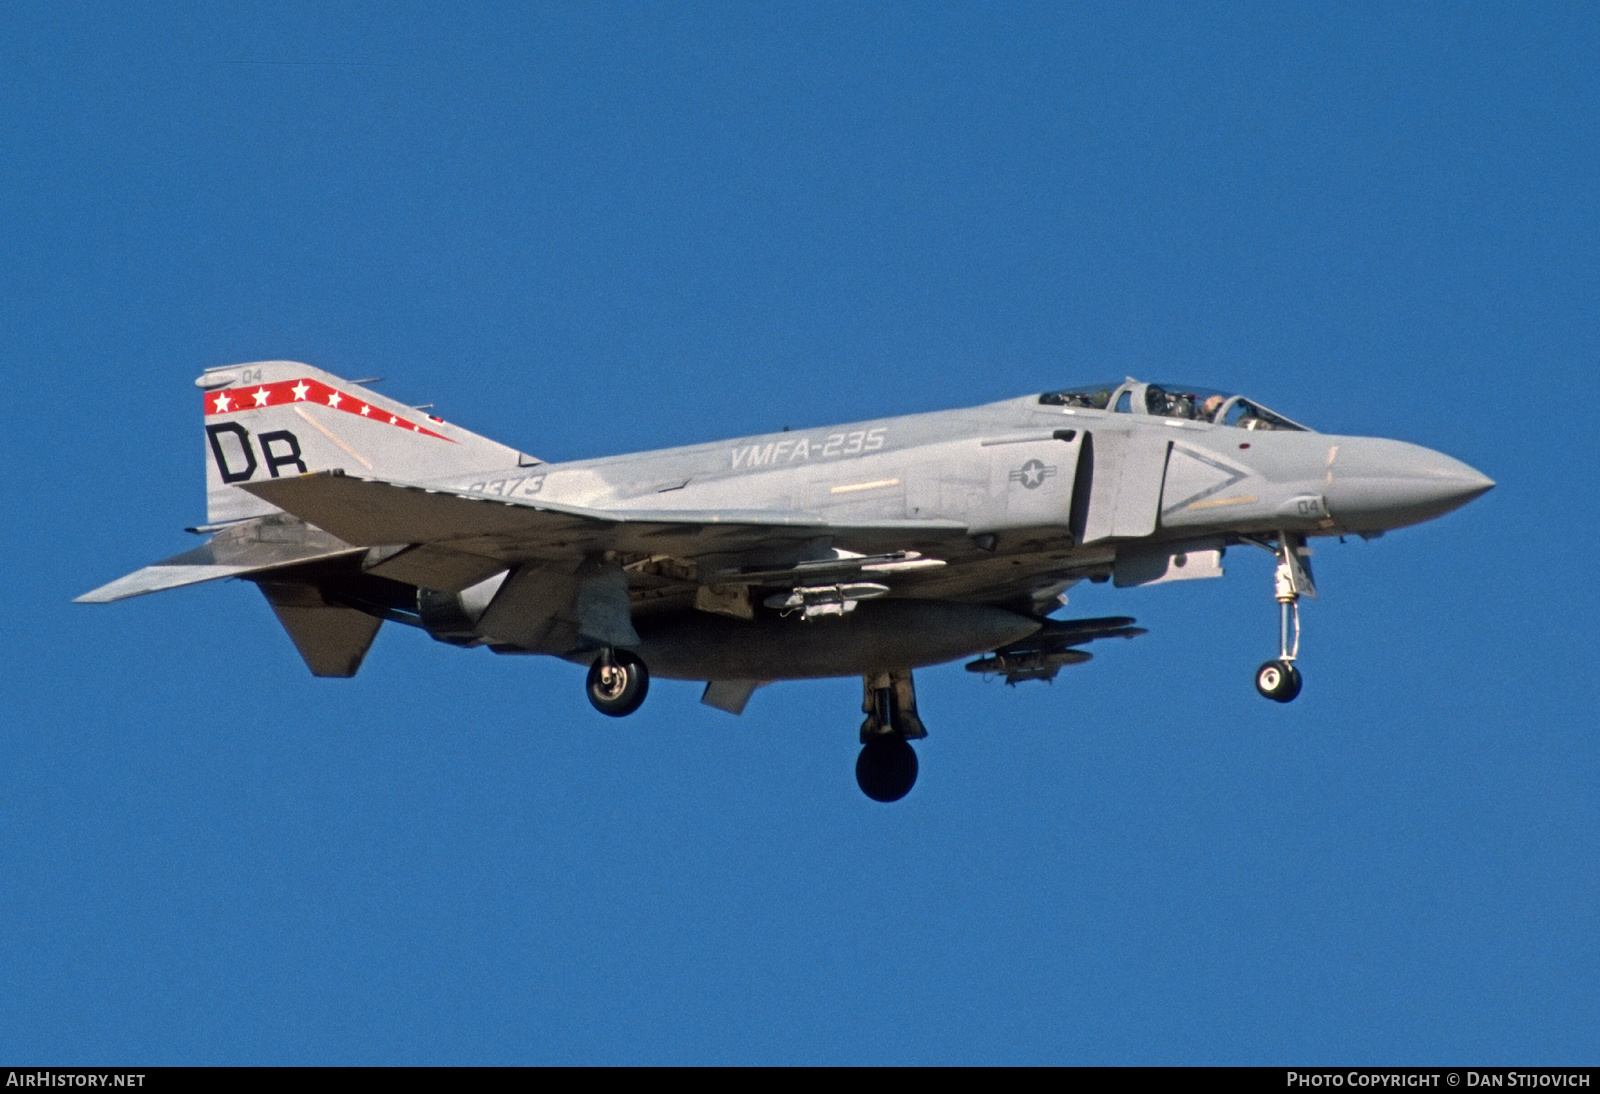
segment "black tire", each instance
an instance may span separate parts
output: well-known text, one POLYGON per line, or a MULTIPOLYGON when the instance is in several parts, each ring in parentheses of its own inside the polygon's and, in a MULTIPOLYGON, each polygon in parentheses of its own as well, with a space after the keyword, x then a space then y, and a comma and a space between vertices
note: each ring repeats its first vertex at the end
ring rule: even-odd
POLYGON ((589 700, 596 710, 611 717, 622 717, 633 713, 644 701, 648 692, 649 676, 646 665, 635 655, 621 649, 613 652, 608 666, 603 658, 596 658, 589 670, 586 689, 589 700))
POLYGON ((907 741, 892 735, 885 735, 869 742, 861 749, 856 766, 856 775, 859 786, 865 795, 878 802, 895 802, 906 796, 914 786, 918 773, 918 761, 915 751, 907 741))
POLYGON ((1262 696, 1280 703, 1290 702, 1299 695, 1302 685, 1302 678, 1294 664, 1283 660, 1273 660, 1265 663, 1258 669, 1255 680, 1256 688, 1262 696))

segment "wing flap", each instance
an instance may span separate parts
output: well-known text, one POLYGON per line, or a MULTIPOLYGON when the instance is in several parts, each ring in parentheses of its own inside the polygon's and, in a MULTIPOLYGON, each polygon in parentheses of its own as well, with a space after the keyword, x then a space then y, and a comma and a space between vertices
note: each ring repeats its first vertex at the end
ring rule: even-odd
POLYGON ((768 681, 750 680, 721 680, 707 682, 701 698, 701 703, 734 715, 741 715, 754 691, 768 683, 768 681))
POLYGON ((579 625, 576 608, 579 580, 575 574, 565 569, 522 566, 506 580, 478 621, 477 630, 494 644, 541 652, 563 653, 578 645, 579 625))
POLYGON ((458 593, 508 568, 509 563, 494 556, 455 549, 432 544, 420 544, 408 547, 376 564, 366 567, 366 573, 447 593, 458 593))

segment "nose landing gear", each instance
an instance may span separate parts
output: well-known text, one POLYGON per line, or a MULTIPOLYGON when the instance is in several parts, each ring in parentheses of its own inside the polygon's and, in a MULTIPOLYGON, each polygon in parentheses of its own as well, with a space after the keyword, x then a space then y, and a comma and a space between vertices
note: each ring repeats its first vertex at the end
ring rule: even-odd
POLYGON ((1262 664, 1255 675, 1255 686, 1262 696, 1281 703, 1291 702, 1301 692, 1302 678, 1294 663, 1297 657, 1300 640, 1298 601, 1302 594, 1315 597, 1316 593, 1304 556, 1308 554, 1302 537, 1280 531, 1274 552, 1279 559, 1275 574, 1275 598, 1279 604, 1280 627, 1280 649, 1278 658, 1262 664))
POLYGON ((864 676, 863 710, 867 717, 861 726, 860 737, 863 746, 856 764, 857 784, 869 798, 881 802, 893 802, 905 797, 916 783, 919 762, 908 740, 926 737, 927 731, 917 714, 913 679, 909 669, 864 676))

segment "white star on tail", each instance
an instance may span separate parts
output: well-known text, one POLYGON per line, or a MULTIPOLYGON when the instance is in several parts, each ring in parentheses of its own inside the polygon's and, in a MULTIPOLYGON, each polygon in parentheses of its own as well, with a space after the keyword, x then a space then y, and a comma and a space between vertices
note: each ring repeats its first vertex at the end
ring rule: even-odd
POLYGON ((342 400, 342 397, 336 390, 328 395, 328 405, 331 407, 337 408, 342 400))
POLYGON ((360 412, 362 416, 369 416, 370 414, 371 407, 364 404, 360 412))
POLYGON ((301 401, 305 400, 307 394, 310 389, 308 384, 302 380, 293 387, 294 396, 296 401, 301 401))
POLYGON ((220 413, 229 411, 231 401, 226 393, 222 393, 217 396, 215 404, 215 410, 220 413))
POLYGON ((266 388, 262 387, 253 394, 257 407, 266 406, 270 397, 270 393, 266 388))

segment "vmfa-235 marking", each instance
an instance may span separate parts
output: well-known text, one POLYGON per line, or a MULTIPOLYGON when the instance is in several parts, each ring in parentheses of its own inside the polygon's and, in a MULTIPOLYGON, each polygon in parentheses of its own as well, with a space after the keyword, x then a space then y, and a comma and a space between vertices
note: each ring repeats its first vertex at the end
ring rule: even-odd
POLYGON ((256 582, 314 674, 353 676, 384 620, 418 627, 447 644, 558 656, 588 666, 588 698, 603 714, 627 715, 644 700, 650 675, 705 680, 704 703, 738 714, 756 688, 776 680, 858 674, 864 682, 857 778, 870 797, 891 801, 909 792, 917 771, 909 741, 923 736, 912 670, 972 655, 968 669, 1014 682, 1051 679, 1096 639, 1143 634, 1128 618, 1054 619, 1074 582, 1113 580, 1121 586, 1221 576, 1224 550, 1246 544, 1275 554, 1280 650, 1256 674, 1261 694, 1286 702, 1300 691, 1298 599, 1314 594, 1307 538, 1352 533, 1368 536, 1444 514, 1490 488, 1489 479, 1443 454, 1388 439, 1320 435, 1239 395, 1134 380, 1056 391, 970 408, 585 461, 547 463, 302 363, 258 362, 203 374, 209 524, 206 544, 79 597, 102 602, 231 575, 256 582))
POLYGON ((814 451, 818 458, 829 459, 875 452, 883 449, 887 427, 881 426, 876 428, 829 434, 815 442, 806 436, 769 441, 765 445, 749 444, 734 447, 731 451, 731 467, 736 470, 742 466, 748 469, 810 459, 814 451))
MULTIPOLYGON (((872 429, 830 434, 814 441, 808 436, 786 437, 761 444, 745 444, 731 449, 729 469, 749 471, 814 459, 834 459, 876 452, 883 449, 888 427, 880 426, 872 429)), ((533 497, 542 491, 547 476, 540 474, 471 483, 465 489, 470 492, 505 498, 533 497)), ((833 487, 834 492, 850 492, 863 486, 833 487)))

